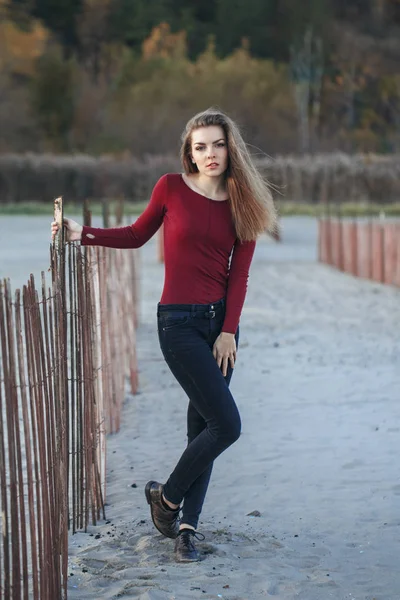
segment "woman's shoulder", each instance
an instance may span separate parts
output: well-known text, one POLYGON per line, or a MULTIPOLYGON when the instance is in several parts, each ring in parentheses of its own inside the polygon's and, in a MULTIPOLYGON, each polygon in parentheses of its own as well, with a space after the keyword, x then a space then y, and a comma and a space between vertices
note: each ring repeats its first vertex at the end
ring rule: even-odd
POLYGON ((171 194, 178 189, 178 185, 180 177, 180 173, 165 173, 158 179, 154 186, 152 195, 157 198, 165 202, 171 194))
POLYGON ((181 178, 181 174, 179 173, 166 173, 160 177, 158 181, 163 183, 167 185, 176 185, 180 182, 181 178))
POLYGON ((160 177, 157 183, 157 187, 162 187, 163 191, 167 198, 176 196, 176 194, 181 193, 182 189, 181 183, 182 181, 182 177, 180 173, 166 173, 160 177))

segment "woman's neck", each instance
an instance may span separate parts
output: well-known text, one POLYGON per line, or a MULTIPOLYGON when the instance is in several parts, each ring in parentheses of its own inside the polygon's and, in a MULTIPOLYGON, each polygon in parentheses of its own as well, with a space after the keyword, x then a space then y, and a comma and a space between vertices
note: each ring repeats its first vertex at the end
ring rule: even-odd
POLYGON ((219 177, 211 177, 203 176, 200 174, 193 174, 189 176, 189 177, 194 186, 199 189, 200 193, 208 197, 218 199, 226 199, 227 195, 225 179, 224 174, 219 177))

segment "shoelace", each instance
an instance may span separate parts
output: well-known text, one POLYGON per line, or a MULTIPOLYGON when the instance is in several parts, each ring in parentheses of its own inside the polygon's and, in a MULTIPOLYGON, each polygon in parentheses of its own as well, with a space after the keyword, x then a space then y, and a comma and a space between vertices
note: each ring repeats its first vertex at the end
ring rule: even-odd
POLYGON ((189 534, 188 535, 186 540, 186 536, 184 536, 185 542, 189 542, 191 543, 189 536, 191 536, 195 537, 198 541, 202 541, 205 540, 205 536, 201 533, 193 530, 187 529, 188 530, 183 530, 182 533, 178 534, 181 536, 185 534, 189 534))

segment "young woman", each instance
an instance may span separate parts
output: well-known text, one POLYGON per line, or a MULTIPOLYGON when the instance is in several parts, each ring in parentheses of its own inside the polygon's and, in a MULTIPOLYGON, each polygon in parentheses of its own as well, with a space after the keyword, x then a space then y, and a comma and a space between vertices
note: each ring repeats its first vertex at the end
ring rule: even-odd
MULTIPOLYGON (((193 538, 200 535, 196 530, 211 475, 214 459, 239 438, 241 426, 240 416, 229 386, 235 362, 239 339, 239 321, 246 294, 249 270, 258 234, 276 227, 276 215, 270 191, 255 167, 236 124, 226 115, 216 109, 208 109, 192 118, 187 124, 182 137, 181 156, 184 174, 168 174, 161 177, 154 187, 149 204, 141 216, 130 226, 105 229, 82 226, 66 218, 67 241, 80 241, 85 245, 98 245, 116 248, 138 248, 147 242, 164 223, 165 283, 157 314, 160 346, 167 364, 189 398, 187 417, 187 447, 164 485, 153 480, 146 483, 145 492, 154 525, 163 535, 175 539, 175 559, 181 563, 200 560, 193 538)), ((52 235, 58 231, 55 221, 52 225, 52 235)))

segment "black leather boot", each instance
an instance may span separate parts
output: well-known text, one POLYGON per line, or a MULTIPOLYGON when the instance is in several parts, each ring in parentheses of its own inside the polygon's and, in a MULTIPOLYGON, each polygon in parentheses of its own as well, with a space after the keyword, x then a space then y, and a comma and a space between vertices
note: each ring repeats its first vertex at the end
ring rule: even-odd
POLYGON ((178 562, 192 562, 199 561, 200 557, 197 549, 194 543, 194 538, 201 540, 205 539, 204 535, 199 533, 194 530, 188 528, 180 530, 177 538, 175 542, 175 550, 174 548, 175 560, 178 562))
POLYGON ((180 510, 179 506, 176 510, 166 508, 162 500, 162 495, 163 485, 155 481, 149 481, 145 487, 145 493, 147 501, 150 506, 152 519, 155 526, 160 533, 167 537, 174 539, 178 536, 179 528, 179 514, 180 510))

